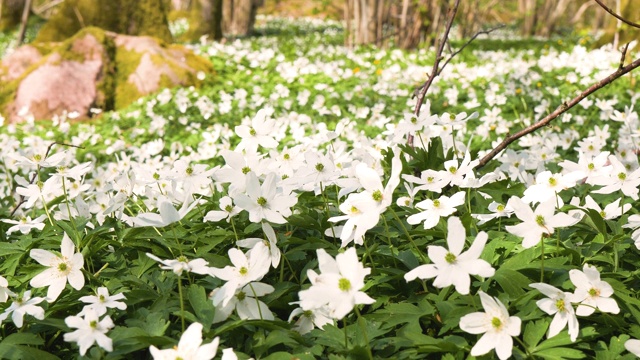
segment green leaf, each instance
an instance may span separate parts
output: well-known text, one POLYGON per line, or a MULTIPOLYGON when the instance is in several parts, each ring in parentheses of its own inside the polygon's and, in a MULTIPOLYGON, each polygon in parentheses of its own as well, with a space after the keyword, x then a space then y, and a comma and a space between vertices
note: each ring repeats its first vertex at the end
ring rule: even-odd
POLYGON ((194 313, 200 323, 203 324, 203 328, 205 331, 209 331, 213 321, 215 309, 212 302, 208 298, 205 289, 201 286, 194 284, 187 289, 187 297, 194 311, 194 313))
POLYGON ((620 359, 622 353, 626 351, 624 344, 626 341, 630 339, 630 335, 623 334, 618 337, 611 337, 608 347, 604 341, 599 341, 596 347, 596 360, 613 360, 620 359))
POLYGON ((536 346, 542 339, 548 327, 549 323, 546 319, 542 319, 538 321, 531 321, 527 323, 524 333, 523 337, 524 341, 528 348, 532 348, 536 346))
POLYGON ((309 354, 291 354, 284 352, 277 352, 263 358, 265 360, 291 360, 295 359, 302 360, 314 360, 315 358, 313 355, 309 354))
POLYGON ((542 350, 535 353, 535 356, 550 360, 578 359, 582 359, 587 356, 581 351, 576 349, 563 347, 557 347, 555 348, 542 350))
POLYGON ((372 314, 371 316, 382 322, 387 326, 392 327, 401 324, 415 322, 419 322, 421 317, 431 315, 435 312, 435 308, 425 300, 423 300, 415 305, 408 303, 393 303, 388 305, 372 314))
POLYGON ((525 291, 522 289, 528 289, 529 284, 535 282, 531 280, 517 271, 501 267, 496 271, 496 272, 492 279, 496 281, 505 292, 513 299, 514 299, 525 294, 525 291))

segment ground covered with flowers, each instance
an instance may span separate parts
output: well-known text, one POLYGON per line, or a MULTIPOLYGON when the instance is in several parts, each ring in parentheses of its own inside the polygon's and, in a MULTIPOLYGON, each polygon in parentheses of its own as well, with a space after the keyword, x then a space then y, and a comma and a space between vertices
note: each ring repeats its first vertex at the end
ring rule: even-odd
POLYGON ((510 38, 507 31, 500 40, 480 39, 444 70, 432 89, 419 117, 411 116, 413 87, 424 81, 434 59, 433 49, 414 52, 368 48, 346 49, 339 45, 342 34, 338 24, 308 20, 295 22, 270 19, 260 27, 263 36, 220 44, 204 42, 193 47, 215 63, 216 74, 202 74, 204 87, 168 90, 141 100, 124 111, 103 114, 90 122, 72 123, 73 113, 48 121, 3 126, 0 132, 1 161, 0 176, 0 357, 18 359, 144 359, 248 359, 466 358, 470 355, 504 358, 633 358, 640 353, 640 269, 640 236, 638 148, 640 122, 636 109, 635 76, 626 77, 587 99, 552 125, 521 139, 485 167, 476 168, 479 159, 507 135, 541 118, 581 90, 616 69, 621 55, 612 48, 588 50, 585 38, 548 42, 510 38), (414 135, 413 146, 407 146, 407 135, 414 135))

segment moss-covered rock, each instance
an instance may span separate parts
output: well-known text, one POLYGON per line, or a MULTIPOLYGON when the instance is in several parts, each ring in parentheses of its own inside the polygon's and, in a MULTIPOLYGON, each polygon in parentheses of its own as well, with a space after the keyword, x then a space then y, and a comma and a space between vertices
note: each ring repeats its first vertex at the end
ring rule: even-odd
POLYGON ((21 112, 24 107, 37 119, 47 119, 63 112, 76 111, 82 119, 88 117, 93 106, 108 111, 126 106, 140 97, 154 92, 162 88, 181 85, 185 86, 198 85, 197 72, 212 73, 212 66, 209 61, 194 54, 185 47, 178 45, 168 45, 156 38, 121 35, 92 27, 84 29, 71 38, 61 43, 41 43, 23 46, 0 63, 0 111, 11 123, 22 120, 21 112))
POLYGON ((67 0, 59 6, 58 10, 42 28, 38 34, 36 41, 43 42, 62 41, 72 36, 82 28, 93 26, 121 34, 151 36, 159 38, 166 42, 171 42, 172 38, 168 27, 166 1, 162 0, 67 0))
POLYGON ((141 96, 154 92, 158 89, 180 85, 186 86, 198 83, 197 72, 203 72, 208 73, 212 72, 212 64, 207 60, 198 56, 183 46, 174 44, 170 45, 163 44, 150 37, 136 37, 120 35, 116 39, 117 50, 115 59, 118 70, 115 80, 117 84, 115 99, 115 108, 122 108, 141 96))

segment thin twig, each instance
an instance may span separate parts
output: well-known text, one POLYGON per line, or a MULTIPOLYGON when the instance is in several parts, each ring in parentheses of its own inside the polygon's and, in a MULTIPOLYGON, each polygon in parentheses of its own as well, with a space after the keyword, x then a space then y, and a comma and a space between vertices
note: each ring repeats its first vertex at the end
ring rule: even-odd
POLYGON ((621 52, 621 57, 619 65, 619 69, 621 69, 624 67, 624 63, 627 51, 630 43, 627 43, 623 48, 621 52))
MULTIPOLYGON (((45 153, 44 158, 45 160, 48 156, 51 150, 54 145, 59 145, 78 148, 80 149, 84 149, 83 147, 76 145, 57 142, 52 142, 47 148, 46 152, 45 153)), ((13 217, 13 216, 18 209, 26 202, 26 198, 22 195, 20 195, 19 202, 11 212, 9 217, 13 217)), ((32 176, 29 182, 29 184, 33 184, 37 176, 37 170, 32 176)))
MULTIPOLYGON (((489 34, 494 31, 506 27, 505 23, 495 27, 487 30, 480 31, 475 34, 456 51, 451 54, 440 68, 437 74, 439 76, 443 70, 454 57, 460 53, 469 45, 479 36, 483 34, 489 34)), ((423 84, 415 88, 412 97, 416 97, 423 89, 427 82, 426 80, 423 84)))
POLYGON ((568 102, 564 102, 553 112, 541 120, 514 134, 508 136, 496 147, 481 159, 475 168, 477 169, 484 166, 499 153, 506 148, 509 144, 522 137, 533 132, 538 129, 547 125, 552 121, 579 103, 583 99, 619 78, 637 68, 640 67, 640 58, 628 65, 617 69, 616 71, 605 78, 594 84, 585 90, 579 95, 568 102))
POLYGON ((636 28, 640 28, 640 24, 632 22, 633 21, 628 20, 621 16, 617 14, 600 0, 593 0, 599 5, 610 14, 619 20, 631 26, 636 28))
POLYGON ((443 57, 442 54, 446 42, 460 3, 460 0, 456 0, 456 1, 453 7, 449 9, 449 13, 445 30, 439 44, 436 54, 434 64, 432 70, 419 95, 417 101, 414 111, 417 118, 420 113, 420 109, 424 101, 427 92, 432 83, 439 72, 439 64, 443 57))
POLYGON ((470 44, 480 35, 485 34, 489 34, 494 31, 505 27, 506 25, 505 24, 501 24, 497 26, 488 30, 478 32, 473 36, 464 44, 456 51, 452 53, 442 66, 439 71, 438 74, 439 76, 442 71, 454 57, 460 53, 470 44))
MULTIPOLYGON (((428 90, 438 73, 439 64, 443 57, 442 54, 446 42, 460 3, 460 0, 456 0, 456 1, 453 7, 449 9, 448 17, 446 27, 438 46, 433 67, 431 72, 428 77, 418 96, 414 110, 415 117, 419 117, 421 107, 424 101, 424 99, 428 90)), ((414 138, 412 134, 408 134, 407 139, 407 144, 411 147, 413 147, 413 140, 414 138)))

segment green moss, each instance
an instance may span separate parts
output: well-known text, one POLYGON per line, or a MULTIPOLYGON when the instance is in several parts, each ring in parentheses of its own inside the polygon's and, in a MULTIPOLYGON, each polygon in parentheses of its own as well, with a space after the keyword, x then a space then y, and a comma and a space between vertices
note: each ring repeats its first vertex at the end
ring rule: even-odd
POLYGON ((62 41, 72 36, 81 29, 91 26, 95 26, 106 30, 124 34, 153 36, 169 42, 172 40, 168 25, 165 8, 162 0, 140 0, 136 1, 124 0, 68 0, 59 6, 59 11, 42 27, 35 41, 41 42, 62 41))
POLYGON ((117 109, 121 108, 129 104, 142 95, 134 84, 128 82, 128 78, 137 68, 141 60, 143 54, 132 50, 127 50, 122 47, 116 47, 115 57, 116 75, 114 78, 114 107, 117 109))
MULTIPOLYGON (((127 50, 118 46, 115 57, 117 69, 115 80, 114 108, 119 109, 125 107, 143 95, 134 84, 128 81, 130 75, 135 72, 141 61, 143 54, 132 50, 127 50)), ((184 53, 186 64, 193 72, 166 59, 159 55, 151 55, 151 61, 159 66, 167 65, 185 84, 199 84, 196 76, 197 72, 202 71, 209 73, 213 73, 213 66, 208 60, 194 54, 190 51, 180 45, 170 45, 166 50, 179 50, 184 53)), ((173 82, 166 74, 160 76, 159 89, 177 86, 173 82)))

